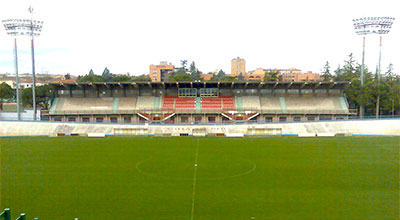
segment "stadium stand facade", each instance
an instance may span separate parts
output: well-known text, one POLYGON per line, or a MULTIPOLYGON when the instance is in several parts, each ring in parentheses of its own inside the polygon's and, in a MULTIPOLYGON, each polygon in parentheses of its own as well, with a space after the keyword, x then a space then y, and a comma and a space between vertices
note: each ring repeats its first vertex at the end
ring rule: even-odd
POLYGON ((349 82, 271 82, 265 83, 257 82, 139 82, 114 83, 63 83, 51 84, 54 88, 54 94, 48 111, 43 111, 41 117, 45 120, 56 121, 92 123, 135 123, 196 124, 218 123, 265 122, 313 121, 324 120, 342 120, 357 112, 349 109, 344 90, 349 82))

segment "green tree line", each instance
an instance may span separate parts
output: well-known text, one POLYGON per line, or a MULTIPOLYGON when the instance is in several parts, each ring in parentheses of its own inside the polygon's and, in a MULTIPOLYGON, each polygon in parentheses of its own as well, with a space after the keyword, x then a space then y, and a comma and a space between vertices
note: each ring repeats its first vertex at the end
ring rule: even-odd
POLYGON ((112 74, 107 67, 106 67, 101 75, 96 75, 92 69, 91 69, 87 75, 79 76, 78 77, 77 82, 134 82, 132 81, 141 82, 146 82, 151 81, 150 77, 149 76, 144 74, 139 76, 118 75, 112 74))
MULTIPOLYGON (((186 68, 187 60, 181 60, 181 67, 176 69, 176 70, 169 72, 166 81, 170 82, 189 81, 204 81, 201 77, 201 72, 196 66, 194 61, 191 63, 189 69, 186 68)), ((228 82, 237 81, 245 81, 245 77, 241 74, 235 77, 231 76, 227 76, 225 72, 221 70, 220 69, 218 73, 213 75, 209 81, 224 81, 228 82)))
POLYGON ((338 66, 332 73, 330 67, 329 62, 326 62, 321 75, 324 81, 330 80, 331 81, 346 81, 350 82, 349 86, 344 90, 351 109, 358 109, 362 104, 365 108, 364 115, 369 116, 377 115, 376 114, 377 105, 379 105, 379 115, 384 115, 399 114, 400 102, 400 76, 394 73, 393 64, 389 65, 386 70, 382 70, 380 75, 377 70, 373 74, 368 68, 364 68, 364 85, 361 85, 361 70, 362 66, 355 59, 351 53, 342 66, 338 66))
MULTIPOLYGON (((51 86, 47 85, 42 85, 40 86, 36 86, 36 102, 38 107, 44 108, 48 108, 48 102, 52 94, 51 86)), ((3 83, 1 84, 0 85, 0 104, 8 102, 16 102, 16 90, 11 88, 8 84, 4 83, 3 83)), ((27 107, 32 107, 32 88, 26 88, 21 91, 21 94, 22 106, 27 107)))

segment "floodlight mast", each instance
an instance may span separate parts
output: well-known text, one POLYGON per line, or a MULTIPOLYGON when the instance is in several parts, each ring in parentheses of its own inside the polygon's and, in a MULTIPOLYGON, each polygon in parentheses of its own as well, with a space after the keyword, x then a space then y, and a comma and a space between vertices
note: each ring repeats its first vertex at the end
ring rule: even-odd
MULTIPOLYGON (((363 35, 363 44, 362 61, 360 81, 361 81, 361 85, 364 85, 364 72, 365 66, 364 62, 365 58, 365 39, 367 34, 380 34, 378 35, 388 34, 395 19, 396 18, 390 17, 363 17, 365 18, 353 19, 353 23, 356 34, 363 35)), ((380 36, 380 52, 379 56, 378 79, 378 85, 380 80, 381 58, 382 36, 380 36)), ((380 94, 378 94, 377 103, 376 117, 380 116, 379 115, 379 108, 380 94)), ((363 117, 364 111, 364 106, 360 104, 360 117, 363 117)))
MULTIPOLYGON (((42 21, 39 21, 31 19, 10 19, 2 21, 8 35, 14 36, 15 40, 14 46, 15 56, 16 85, 17 89, 17 104, 18 120, 21 120, 20 108, 21 102, 20 104, 19 85, 18 65, 17 48, 17 36, 32 36, 31 44, 32 66, 32 80, 33 86, 32 84, 33 110, 33 119, 35 120, 37 119, 36 114, 36 96, 35 92, 36 84, 35 70, 34 47, 34 40, 33 40, 35 36, 40 36, 41 31, 43 23, 42 21)), ((30 12, 34 10, 30 8, 30 12)))
MULTIPOLYGON (((33 9, 31 5, 28 10, 31 16, 30 24, 31 26, 31 38, 32 36, 31 43, 31 49, 32 67, 32 97, 33 115, 33 120, 36 121, 37 119, 37 114, 36 95, 36 86, 35 67, 35 62, 34 43, 34 32, 33 13, 33 9)), ((41 26, 40 29, 41 31, 41 26)))
POLYGON ((19 122, 21 119, 21 108, 20 91, 19 81, 18 64, 18 56, 17 43, 17 39, 15 36, 14 41, 14 54, 15 68, 16 80, 15 82, 16 86, 17 110, 17 118, 19 122))

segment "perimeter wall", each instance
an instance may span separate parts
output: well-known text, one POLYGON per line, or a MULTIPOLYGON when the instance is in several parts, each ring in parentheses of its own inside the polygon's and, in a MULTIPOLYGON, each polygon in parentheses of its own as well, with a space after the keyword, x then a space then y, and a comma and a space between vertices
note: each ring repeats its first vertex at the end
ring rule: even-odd
POLYGON ((267 130, 274 131, 267 134, 278 135, 291 135, 312 133, 317 134, 321 133, 344 134, 384 135, 400 135, 400 119, 381 119, 379 120, 332 121, 297 123, 282 123, 260 124, 222 125, 137 125, 115 124, 96 124, 74 123, 36 122, 28 122, 0 121, 0 136, 23 135, 54 135, 58 133, 68 135, 73 134, 86 135, 90 133, 102 133, 108 135, 121 134, 152 135, 170 135, 174 136, 185 135, 197 135, 201 136, 208 135, 213 136, 217 134, 242 134, 246 135, 257 134, 253 131, 267 130))

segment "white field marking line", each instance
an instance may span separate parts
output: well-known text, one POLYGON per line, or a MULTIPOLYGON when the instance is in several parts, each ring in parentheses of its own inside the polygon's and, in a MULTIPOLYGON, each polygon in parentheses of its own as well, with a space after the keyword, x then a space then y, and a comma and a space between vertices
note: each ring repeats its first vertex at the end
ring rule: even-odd
POLYGON ((195 156, 195 164, 194 168, 193 183, 192 198, 191 215, 191 220, 193 220, 194 216, 194 212, 195 196, 196 187, 197 171, 198 156, 199 144, 199 139, 197 139, 196 151, 195 156))
POLYGON ((141 161, 136 164, 136 170, 140 172, 142 174, 147 176, 156 177, 157 175, 150 173, 145 172, 140 169, 139 166, 145 162, 146 162, 150 159, 145 160, 141 161))

